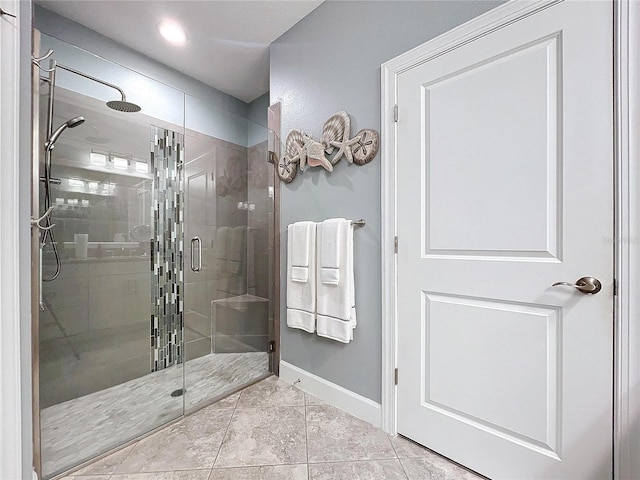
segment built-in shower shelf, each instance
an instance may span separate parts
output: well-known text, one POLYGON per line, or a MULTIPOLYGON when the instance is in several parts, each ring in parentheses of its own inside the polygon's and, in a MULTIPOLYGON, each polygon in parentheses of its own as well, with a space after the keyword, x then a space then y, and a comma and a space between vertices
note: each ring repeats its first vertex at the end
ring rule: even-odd
POLYGON ((270 301, 266 298, 248 294, 240 295, 211 301, 212 306, 220 306, 240 310, 246 309, 247 304, 254 303, 265 303, 270 301))

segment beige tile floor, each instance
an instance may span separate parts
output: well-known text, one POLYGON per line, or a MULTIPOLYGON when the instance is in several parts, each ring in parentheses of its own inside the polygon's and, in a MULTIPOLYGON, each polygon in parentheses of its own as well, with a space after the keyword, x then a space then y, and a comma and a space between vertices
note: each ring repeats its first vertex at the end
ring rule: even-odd
POLYGON ((380 430, 291 386, 275 377, 270 377, 197 412, 140 441, 67 476, 64 480, 446 480, 478 480, 482 478, 401 437, 388 436, 380 430))

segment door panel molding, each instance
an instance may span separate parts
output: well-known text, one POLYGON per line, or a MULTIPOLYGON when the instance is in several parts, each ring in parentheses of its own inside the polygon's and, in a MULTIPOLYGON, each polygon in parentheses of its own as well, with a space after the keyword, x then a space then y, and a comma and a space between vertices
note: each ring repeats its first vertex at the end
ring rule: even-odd
MULTIPOLYGON (((615 211, 616 219, 615 259, 618 294, 616 298, 614 319, 616 331, 615 339, 614 444, 614 479, 640 478, 640 461, 635 453, 640 451, 640 324, 640 295, 632 296, 640 287, 640 137, 640 47, 640 2, 616 1, 614 5, 615 69, 615 125, 616 147, 615 155, 616 185, 615 211)), ((382 426, 388 433, 397 434, 397 401, 395 381, 397 361, 397 282, 396 237, 397 232, 396 203, 396 182, 397 142, 394 109, 397 102, 398 75, 413 67, 456 49, 470 42, 562 1, 560 0, 529 2, 513 0, 381 65, 381 124, 383 141, 381 186, 382 202, 382 304, 383 310, 382 341, 382 426)), ((396 118, 403 118, 400 110, 396 118)), ((402 238, 397 248, 402 248, 402 238)))
POLYGON ((381 65, 381 124, 382 136, 385 140, 382 144, 381 216, 382 230, 381 238, 382 264, 382 390, 383 428, 390 434, 397 434, 397 415, 395 377, 397 341, 396 322, 397 309, 396 304, 396 235, 397 231, 396 212, 396 120, 403 112, 396 112, 398 75, 409 69, 452 51, 464 45, 556 4, 563 0, 539 0, 532 2, 513 0, 487 12, 451 30, 388 61, 381 65))

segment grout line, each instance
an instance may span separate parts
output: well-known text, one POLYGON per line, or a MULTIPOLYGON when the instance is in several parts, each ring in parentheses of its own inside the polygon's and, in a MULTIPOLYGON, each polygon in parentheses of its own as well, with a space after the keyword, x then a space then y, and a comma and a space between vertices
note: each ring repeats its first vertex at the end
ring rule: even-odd
MULTIPOLYGON (((303 462, 299 462, 297 463, 274 463, 254 465, 239 465, 227 466, 213 469, 216 470, 224 470, 245 469, 250 469, 268 467, 279 467, 290 466, 307 465, 303 462)), ((149 473, 157 473, 155 472, 146 472, 149 473)), ((199 470, 205 470, 204 468, 199 470)))
POLYGON ((133 444, 131 449, 123 458, 113 470, 111 474, 111 476, 115 474, 118 467, 123 464, 125 460, 129 457, 138 446, 141 440, 138 440, 133 444))
POLYGON ((221 442, 217 452, 216 457, 211 467, 209 478, 211 475, 214 467, 217 461, 223 446, 229 430, 230 425, 235 415, 237 407, 237 405, 244 390, 242 390, 237 402, 233 409, 233 410, 223 436, 223 438, 221 442))
MULTIPOLYGON (((406 478, 409 479, 409 476, 401 459, 398 457, 397 459, 406 478)), ((394 452, 395 450, 395 445, 394 447, 394 452)), ((397 452, 396 450, 396 454, 397 456, 397 452)), ((393 443, 392 444, 393 446, 393 443)))
POLYGON ((398 452, 393 442, 392 440, 391 442, 391 437, 389 434, 385 433, 385 435, 387 439, 391 445, 393 451, 397 459, 400 459, 398 452))
POLYGON ((309 448, 308 441, 307 418, 307 407, 309 406, 307 402, 307 393, 301 390, 302 391, 304 408, 305 422, 305 433, 306 447, 307 461, 306 465, 307 471, 307 480, 311 480, 311 474, 309 461, 308 456, 309 458, 308 449, 309 448))
POLYGON ((305 408, 305 404, 292 404, 288 405, 266 405, 252 406, 248 406, 236 407, 237 410, 242 410, 240 411, 249 410, 261 410, 273 408, 293 408, 291 407, 300 408, 305 408))
MULTIPOLYGON (((311 465, 321 464, 328 463, 332 464, 335 463, 356 463, 360 462, 381 461, 387 461, 400 460, 399 458, 387 457, 383 457, 381 458, 354 459, 338 460, 326 460, 310 462, 311 465)), ((417 458, 425 458, 423 457, 414 457, 417 458)))
POLYGON ((303 403, 306 405, 303 407, 304 411, 304 417, 305 439, 305 448, 306 456, 307 476, 307 480, 310 480, 309 455, 309 448, 308 431, 307 412, 306 399, 306 395, 303 391, 303 399, 304 397, 303 403))

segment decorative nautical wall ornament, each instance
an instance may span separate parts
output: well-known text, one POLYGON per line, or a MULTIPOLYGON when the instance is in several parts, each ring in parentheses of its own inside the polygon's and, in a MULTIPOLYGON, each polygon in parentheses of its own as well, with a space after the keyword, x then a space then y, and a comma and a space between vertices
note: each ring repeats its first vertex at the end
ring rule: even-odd
POLYGON ((322 137, 322 141, 317 141, 302 131, 297 129, 290 130, 285 142, 285 154, 277 164, 277 172, 280 179, 286 183, 290 183, 297 176, 298 167, 302 172, 308 167, 320 166, 332 173, 333 166, 344 157, 351 163, 358 165, 364 165, 373 160, 379 150, 379 135, 377 131, 370 129, 360 130, 354 137, 350 139, 350 118, 346 111, 340 111, 333 115, 324 123, 322 137), (331 155, 337 149, 334 156, 328 159, 326 155, 331 155))

